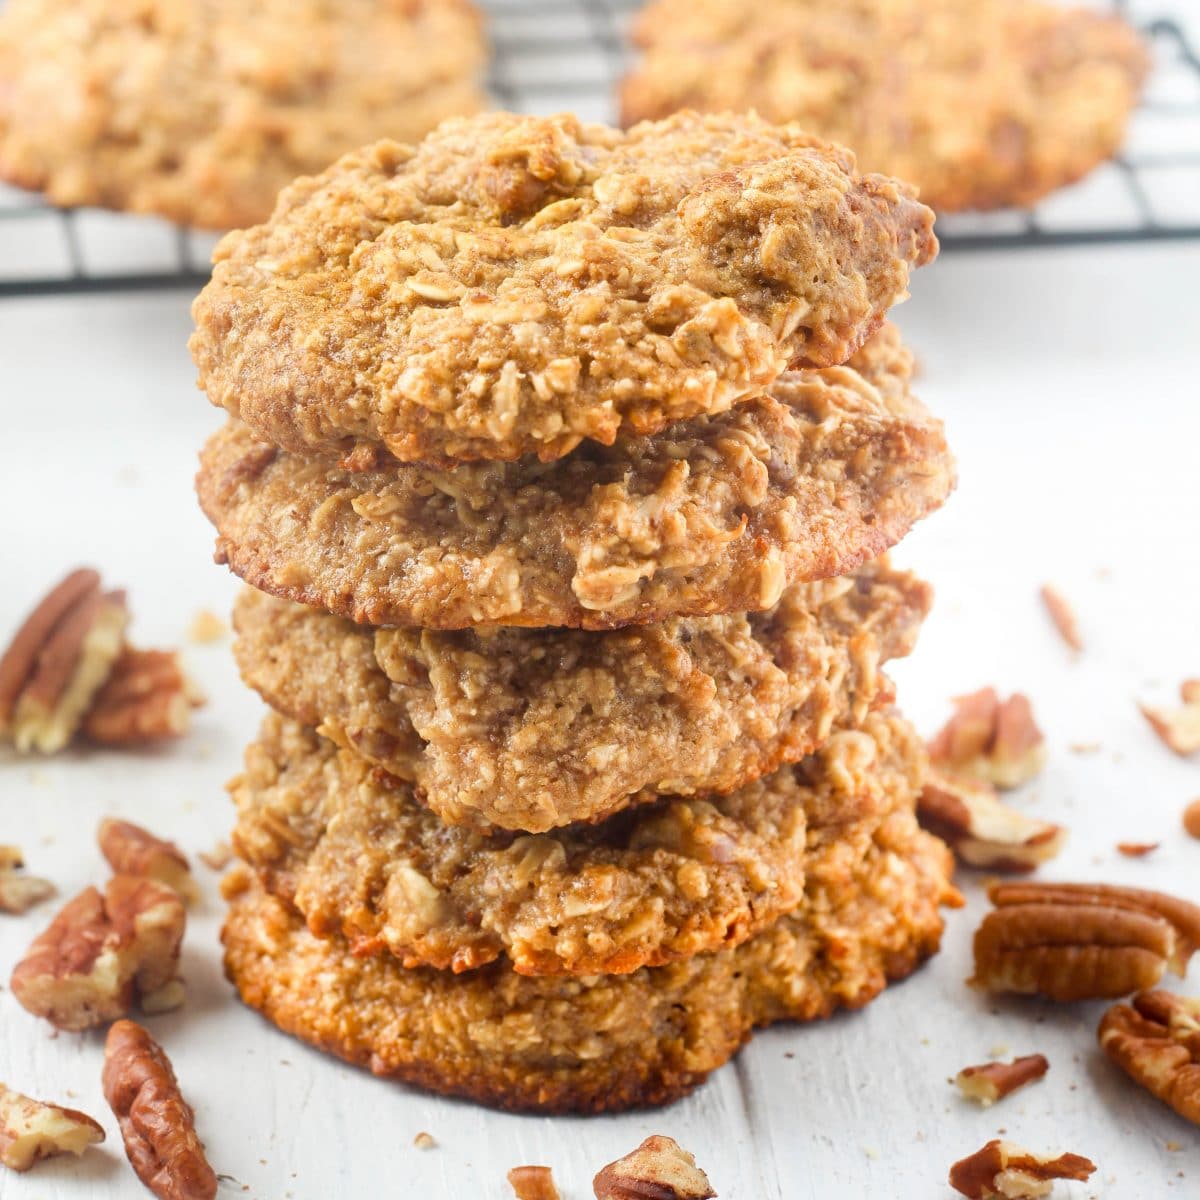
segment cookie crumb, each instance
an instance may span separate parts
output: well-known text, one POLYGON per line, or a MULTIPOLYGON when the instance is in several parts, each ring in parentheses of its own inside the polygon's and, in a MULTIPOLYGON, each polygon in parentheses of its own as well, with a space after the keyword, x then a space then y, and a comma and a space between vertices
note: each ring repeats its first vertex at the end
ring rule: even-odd
POLYGON ((436 1147, 437 1143, 431 1134, 425 1131, 420 1131, 413 1138, 413 1146, 418 1149, 424 1150, 436 1147))
POLYGON ((201 609, 196 612, 189 626, 187 635, 189 641, 199 644, 211 644, 222 640, 227 636, 228 626, 222 618, 209 609, 201 609))
POLYGON ((551 1168, 544 1166, 517 1166, 508 1171, 507 1177, 517 1200, 560 1200, 560 1194, 553 1180, 551 1168))

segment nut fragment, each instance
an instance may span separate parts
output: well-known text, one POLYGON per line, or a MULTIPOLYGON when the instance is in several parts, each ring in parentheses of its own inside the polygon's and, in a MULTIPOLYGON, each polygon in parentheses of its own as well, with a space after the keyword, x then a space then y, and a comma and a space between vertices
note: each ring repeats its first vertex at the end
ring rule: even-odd
POLYGON ((97 695, 83 722, 82 731, 91 741, 112 746, 140 745, 180 736, 188 729, 192 709, 203 704, 203 697, 182 670, 178 656, 174 651, 136 649, 126 644, 113 666, 110 676, 97 695))
POLYGON ((1083 649, 1083 644, 1074 610, 1062 594, 1050 585, 1043 585, 1040 592, 1044 604, 1059 634, 1072 650, 1080 653, 1083 649))
POLYGON ((1043 995, 1059 1001, 1117 997, 1157 984, 1168 967, 1181 977, 1200 940, 1200 908, 1165 894, 1115 885, 1010 883, 993 885, 988 893, 996 907, 983 921, 974 938, 975 972, 971 984, 986 990, 1043 995))
POLYGON ((55 894, 56 888, 47 880, 23 873, 24 862, 22 852, 16 846, 0 845, 0 912, 20 914, 55 894))
POLYGON ((1029 699, 1018 692, 1002 702, 993 688, 988 687, 970 695, 955 697, 955 714, 929 744, 930 759, 936 764, 986 780, 1001 788, 1014 788, 1034 777, 1044 765, 1046 754, 1044 738, 1034 720, 1029 699))
POLYGON ((176 973, 186 917, 182 901, 174 891, 152 880, 117 874, 102 893, 90 887, 68 903, 15 967, 10 981, 13 994, 26 1009, 64 1030, 79 1031, 124 1016, 137 1001, 147 1010, 162 1011, 183 1001, 176 973))
POLYGON ((134 876, 155 880, 173 889, 186 901, 195 900, 197 892, 187 859, 174 843, 159 838, 134 823, 106 817, 99 826, 97 837, 100 850, 115 874, 134 876))
POLYGON ((225 621, 215 613, 208 609, 201 609, 195 613, 188 630, 188 639, 194 643, 203 644, 208 644, 222 640, 228 633, 228 627, 225 621))
POLYGON ((1200 679, 1189 679, 1182 683, 1180 689, 1182 707, 1174 709, 1165 709, 1144 705, 1140 706, 1142 712, 1162 741, 1178 755, 1187 756, 1200 751, 1200 679))
POLYGON ((1162 991, 1148 991, 1135 996, 1130 1004, 1116 1004, 1103 1015, 1098 1032, 1099 1042, 1107 1056, 1132 1078, 1190 1122, 1200 1125, 1200 999, 1184 997, 1162 991))
POLYGON ((680 1147, 673 1139, 662 1135, 652 1135, 630 1154, 604 1167, 594 1178, 593 1187, 597 1200, 710 1200, 717 1195, 703 1171, 696 1166, 694 1156, 680 1147))
POLYGON ((116 1021, 107 1035, 102 1080, 103 1092, 119 1123, 127 1155, 139 1179, 159 1200, 209 1200, 216 1195, 218 1181, 205 1156, 204 1147, 195 1133, 193 1111, 183 1098, 172 1066, 167 1056, 145 1029, 130 1020, 116 1021))
POLYGON ((994 1062, 966 1067, 959 1072, 955 1079, 955 1083, 966 1098, 976 1101, 983 1107, 988 1107, 1022 1087, 1045 1076, 1048 1070, 1048 1061, 1041 1053, 1015 1059, 1010 1063, 994 1062))
POLYGON ((514 1167, 506 1175, 517 1200, 560 1200, 560 1195, 553 1180, 551 1167, 531 1165, 514 1167))
POLYGON ((980 780, 933 769, 929 774, 918 804, 918 817, 925 827, 948 843, 961 861, 971 866, 1004 872, 1027 873, 1059 854, 1067 838, 1064 827, 1028 816, 1000 802, 992 785, 980 780))
POLYGON ((94 696, 107 679, 121 648, 127 617, 123 592, 102 593, 99 574, 89 568, 73 571, 37 603, 0 660, 0 736, 8 736, 19 752, 55 753, 65 747, 74 736, 94 696))
POLYGON ((101 1126, 84 1113, 47 1102, 39 1101, 15 1091, 0 1082, 0 1163, 14 1171, 25 1172, 40 1160, 63 1154, 81 1155, 88 1147, 104 1141, 105 1135, 101 1126))
POLYGON ((432 1135, 425 1131, 420 1131, 413 1137, 413 1146, 418 1149, 430 1149, 436 1147, 436 1142, 432 1135))
POLYGON ((995 1138, 973 1154, 953 1165, 949 1174, 949 1182, 952 1187, 970 1200, 1032 1200, 1049 1195, 1055 1179, 1086 1181, 1097 1168, 1089 1159, 1075 1154, 1064 1154, 1054 1158, 1040 1157, 1007 1142, 995 1138))
POLYGON ((198 852, 197 857, 207 867, 216 872, 223 871, 233 859, 234 853, 231 846, 225 842, 220 842, 210 851, 204 851, 198 852))
POLYGON ((1137 842, 1119 842, 1116 847, 1119 853, 1127 857, 1144 857, 1159 848, 1160 842, 1141 843, 1137 842))
POLYGON ((1191 837, 1200 839, 1200 797, 1188 804, 1183 813, 1182 820, 1185 830, 1191 837))

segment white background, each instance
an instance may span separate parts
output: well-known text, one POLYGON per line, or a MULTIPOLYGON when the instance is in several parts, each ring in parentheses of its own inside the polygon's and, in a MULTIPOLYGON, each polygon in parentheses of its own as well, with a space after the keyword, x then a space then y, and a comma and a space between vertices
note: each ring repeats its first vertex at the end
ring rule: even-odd
MULTIPOLYGON (((1045 877, 1133 882, 1200 899, 1200 845, 1182 834, 1178 814, 1200 791, 1200 762, 1176 759, 1148 732, 1135 701, 1172 702, 1179 679, 1200 674, 1200 304, 1200 243, 947 256, 914 279, 914 299, 896 314, 924 366, 918 392, 944 418, 962 470, 958 494, 905 542, 897 557, 935 582, 939 599, 914 658, 895 667, 903 706, 927 733, 945 719, 948 696, 986 684, 1029 692, 1052 749, 1047 771, 1014 802, 1071 827, 1069 847, 1045 877), (1076 660, 1053 634, 1035 593, 1052 580, 1076 605, 1088 649, 1076 660), (1163 841, 1155 855, 1135 862, 1114 852, 1117 840, 1163 841), (1099 742, 1092 755, 1068 747, 1099 742)), ((691 1098, 665 1111, 580 1120, 504 1116, 376 1081, 283 1037, 237 1003, 220 973, 215 875, 196 863, 205 898, 192 918, 183 962, 190 993, 185 1010, 147 1022, 171 1053, 227 1197, 508 1197, 505 1171, 517 1163, 550 1163, 566 1200, 588 1198, 593 1172, 655 1131, 670 1134, 696 1153, 723 1198, 944 1197, 947 1166, 1001 1131, 1032 1149, 1083 1152, 1101 1167, 1091 1184, 1059 1188, 1061 1197, 1151 1198, 1200 1195, 1200 1144, 1195 1131, 1117 1073, 1096 1050, 1095 1027, 1103 1007, 991 1001, 967 990, 970 936, 983 910, 974 878, 961 878, 972 905, 949 917, 944 953, 860 1015, 765 1033, 691 1098), (962 1102, 946 1077, 997 1052, 1047 1054, 1049 1077, 988 1112, 962 1102), (437 1138, 436 1150, 411 1147, 421 1129, 437 1138)), ((74 564, 93 563, 130 594, 138 643, 179 646, 197 609, 227 610, 235 584, 211 559, 211 535, 191 495, 196 449, 220 419, 196 390, 186 349, 189 296, 170 291, 133 297, 55 298, 0 303, 0 639, 41 590, 74 564)), ((223 789, 256 725, 261 706, 236 680, 227 644, 185 647, 189 665, 211 699, 184 742, 156 754, 76 753, 39 763, 0 758, 0 841, 20 843, 34 872, 54 879, 65 897, 106 875, 92 836, 101 815, 124 814, 198 852, 226 837, 233 815, 223 789)), ((99 1088, 102 1035, 55 1035, 0 991, 0 1080, 32 1094, 85 1108, 106 1125, 110 1142, 81 1161, 46 1162, 26 1178, 0 1173, 3 1200, 139 1195, 99 1088)), ((0 980, 54 911, 49 905, 22 917, 0 916, 0 980)))

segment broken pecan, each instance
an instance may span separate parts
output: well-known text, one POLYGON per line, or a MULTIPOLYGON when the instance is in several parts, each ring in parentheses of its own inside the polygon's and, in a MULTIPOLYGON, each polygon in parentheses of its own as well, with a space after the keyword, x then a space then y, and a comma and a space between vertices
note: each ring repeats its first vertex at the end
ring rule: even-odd
POLYGON ((1200 840, 1200 797, 1188 804, 1184 810, 1182 817, 1182 822, 1186 832, 1192 837, 1200 840))
POLYGON ((107 1033, 102 1081, 104 1095, 118 1120, 128 1159, 140 1180, 159 1200, 211 1200, 217 1193, 218 1179, 207 1161, 204 1148, 195 1131, 193 1110, 182 1097, 174 1071, 166 1054, 145 1029, 130 1020, 118 1020, 107 1033))
POLYGON ((186 857, 174 843, 159 838, 134 823, 106 817, 99 826, 97 837, 100 850, 115 874, 153 879, 173 889, 187 902, 196 899, 196 886, 186 857))
POLYGON ((137 1001, 146 1012, 160 1012, 179 1006, 183 1000, 182 986, 176 974, 186 915, 178 893, 152 880, 120 875, 110 880, 104 893, 90 887, 68 903, 15 967, 11 979, 12 993, 27 1010, 64 1030, 79 1031, 124 1016, 137 1001))
POLYGON ((1040 1157, 1007 1142, 995 1138, 978 1151, 953 1165, 949 1174, 949 1183, 954 1189, 971 1200, 1032 1200, 1049 1195, 1055 1179, 1086 1181, 1096 1170, 1095 1164, 1086 1158, 1075 1154, 1064 1154, 1054 1158, 1040 1157))
POLYGON ((975 972, 971 984, 989 991, 1038 994, 1060 1001, 1118 997, 1157 984, 1168 967, 1181 977, 1200 940, 1200 907, 1161 893, 1112 885, 1011 883, 992 885, 988 894, 997 908, 984 919, 974 938, 975 972))
POLYGON ((925 827, 948 843, 961 861, 971 866, 1004 872, 1027 873, 1059 854, 1066 840, 1066 830, 1061 826, 1030 817, 1000 802, 992 785, 986 782, 933 769, 929 774, 918 804, 918 817, 925 827))
POLYGON ((0 735, 9 737, 19 752, 53 753, 65 747, 74 736, 94 696, 104 684, 121 649, 127 617, 123 592, 102 593, 99 574, 89 568, 73 571, 41 600, 16 634, 0 662, 0 735))
POLYGON ((560 1195, 553 1179, 551 1168, 546 1166, 531 1165, 514 1167, 507 1174, 507 1179, 513 1190, 516 1200, 560 1200, 560 1195))
POLYGON ((704 1172, 696 1166, 694 1156, 680 1147, 672 1138, 654 1134, 628 1155, 604 1167, 592 1180, 596 1200, 710 1200, 716 1196, 704 1172))
POLYGON ((79 1156, 90 1146, 103 1142, 105 1137, 102 1127, 89 1116, 76 1110, 37 1100, 15 1091, 0 1082, 0 1163, 18 1172, 28 1171, 37 1161, 67 1153, 79 1156))
POLYGON ((1115 1005, 1104 1014, 1098 1030, 1099 1042, 1107 1056, 1132 1078, 1190 1122, 1200 1125, 1200 1000, 1155 990, 1138 994, 1131 1003, 1115 1005))
POLYGON ((1021 786, 1040 771, 1047 757, 1044 738, 1033 718, 1030 702, 1023 694, 1016 693, 1002 703, 993 688, 987 687, 975 693, 954 698, 955 714, 929 744, 930 758, 935 764, 978 777, 1005 789, 1021 786))
POLYGON ((1045 1076, 1048 1070, 1048 1060, 1042 1055, 1037 1054, 1014 1059, 1011 1063, 991 1062, 961 1069, 954 1081, 964 1096, 977 1102, 983 1107, 987 1107, 1009 1095, 1020 1088, 1045 1076))
POLYGON ((1083 649, 1083 643, 1074 611, 1063 595, 1050 585, 1043 585, 1040 593, 1044 604, 1059 634, 1072 650, 1080 653, 1083 649))
POLYGON ((98 693, 83 722, 82 731, 89 739, 102 744, 120 746, 144 744, 180 736, 187 731, 192 709, 203 704, 203 697, 182 670, 177 653, 173 651, 136 649, 126 644, 113 666, 110 676, 98 693))
POLYGON ((1200 679, 1189 679, 1182 683, 1180 689, 1182 706, 1175 709, 1165 709, 1144 705, 1140 706, 1142 712, 1160 738, 1171 750, 1182 756, 1188 756, 1200 750, 1200 679))
POLYGON ((1137 858, 1147 856, 1159 848, 1160 842, 1126 842, 1118 842, 1115 849, 1124 856, 1137 858))
POLYGON ((20 914, 55 894, 55 886, 47 880, 25 874, 22 869, 24 865, 23 856, 16 846, 0 845, 0 912, 20 914))

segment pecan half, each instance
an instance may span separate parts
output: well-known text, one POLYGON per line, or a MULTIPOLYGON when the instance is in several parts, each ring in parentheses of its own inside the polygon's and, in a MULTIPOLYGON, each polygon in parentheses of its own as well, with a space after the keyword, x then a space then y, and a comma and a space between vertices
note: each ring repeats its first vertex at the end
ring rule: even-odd
POLYGON ((961 861, 971 866, 1004 872, 1027 873, 1059 854, 1066 840, 1066 830, 1061 826, 1025 815, 999 801, 991 784, 968 777, 931 769, 918 803, 918 816, 922 825, 948 843, 961 861))
POLYGON ((159 1200, 211 1200, 217 1193, 218 1179, 207 1161, 204 1148, 194 1129, 194 1112, 183 1098, 170 1060, 146 1030, 132 1021, 118 1020, 107 1033, 102 1081, 104 1095, 119 1123, 127 1157, 140 1180, 159 1200))
POLYGON ((996 908, 983 921, 974 938, 975 973, 970 983, 985 990, 1041 995, 1063 1002, 1091 998, 1114 998, 1155 985, 1169 968, 1181 977, 1200 940, 1200 907, 1158 892, 1112 885, 1008 883, 992 885, 988 893, 996 908))
POLYGON ((937 765, 978 777, 1006 789, 1019 786, 1035 776, 1044 765, 1046 754, 1044 738, 1033 717, 1030 701, 1018 692, 1003 702, 992 687, 954 699, 955 713, 929 744, 930 760, 937 765))
POLYGON ((1143 705, 1139 706, 1143 714, 1163 742, 1173 751, 1182 756, 1188 756, 1200 750, 1200 679, 1188 679, 1181 684, 1180 690, 1182 706, 1175 709, 1165 709, 1143 705))
POLYGON ((121 649, 128 617, 123 592, 102 593, 98 572, 82 568, 71 573, 43 597, 17 633, 0 661, 0 736, 7 736, 20 752, 53 753, 65 747, 75 735, 94 696, 104 684, 121 649))
POLYGON ((97 835, 99 848, 115 874, 153 879, 175 890, 186 902, 196 899, 197 891, 187 858, 174 843, 161 839, 134 823, 106 817, 100 824, 97 835))
POLYGON ((55 894, 56 888, 47 880, 25 874, 23 856, 18 847, 0 844, 0 912, 20 914, 55 894))
POLYGON ((201 693, 184 673, 176 651, 142 650, 125 645, 113 666, 110 676, 98 693, 82 724, 83 735, 98 743, 117 746, 140 745, 181 736, 188 729, 192 710, 204 703, 201 693))
POLYGON ((949 1171, 949 1182, 952 1187, 970 1200, 1032 1200, 1049 1195, 1055 1179, 1086 1181, 1096 1170, 1095 1164, 1085 1157, 1067 1153, 1054 1158, 1037 1156, 1010 1143, 995 1138, 973 1154, 954 1164, 949 1171))
POLYGON ((554 1182, 551 1167, 530 1165, 514 1167, 507 1174, 507 1179, 513 1190, 516 1200, 560 1200, 560 1194, 554 1182))
POLYGON ((103 1142, 105 1137, 102 1127, 89 1116, 76 1110, 37 1100, 15 1091, 0 1082, 0 1163, 14 1171, 25 1172, 41 1160, 63 1154, 81 1155, 88 1147, 103 1142))
POLYGON ((1059 634, 1069 647, 1077 653, 1083 651, 1083 643, 1073 608, 1061 593, 1051 585, 1043 585, 1040 591, 1041 598, 1059 634))
POLYGON ((148 1012, 164 1011, 183 1003, 182 986, 176 974, 186 917, 183 904, 176 892, 152 880, 120 875, 110 880, 103 893, 91 887, 67 903, 11 973, 11 991, 24 1008, 64 1030, 80 1031, 124 1016, 137 1001, 148 1012))
POLYGON ((1028 1084, 1044 1077, 1048 1070, 1048 1061, 1041 1053, 1014 1059, 1011 1063, 994 1062, 966 1067, 959 1072, 955 1079, 955 1083, 966 1098, 976 1101, 983 1107, 988 1107, 1028 1084))
POLYGON ((1130 1004, 1116 1004, 1103 1015, 1098 1032, 1099 1042, 1106 1055, 1132 1078, 1188 1121, 1200 1125, 1200 1000, 1155 990, 1138 994, 1130 1004))
POLYGON ((704 1172, 697 1167, 693 1155, 683 1149, 672 1138, 654 1134, 628 1155, 604 1167, 592 1180, 596 1200, 712 1200, 717 1194, 712 1188, 704 1172))

